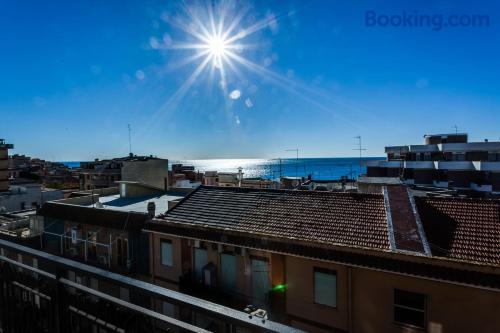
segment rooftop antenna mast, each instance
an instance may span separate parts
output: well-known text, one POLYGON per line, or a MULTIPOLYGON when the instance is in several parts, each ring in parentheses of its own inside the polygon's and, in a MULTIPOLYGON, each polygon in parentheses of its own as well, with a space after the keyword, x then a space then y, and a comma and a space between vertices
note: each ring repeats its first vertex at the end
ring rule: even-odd
POLYGON ((359 169, 358 178, 361 174, 362 168, 362 151, 366 151, 366 149, 362 148, 362 139, 360 135, 353 137, 358 140, 358 148, 354 148, 353 150, 355 150, 359 151, 359 169))
POLYGON ((458 134, 458 127, 459 126, 455 125, 453 127, 455 130, 455 134, 458 134))
POLYGON ((129 145, 129 153, 130 157, 132 155, 131 142, 131 128, 130 124, 127 125, 128 129, 128 133, 129 145))
POLYGON ((296 171, 296 177, 298 177, 298 169, 299 161, 298 163, 299 157, 299 149, 297 148, 295 149, 289 149, 285 150, 288 152, 295 151, 296 153, 296 167, 295 165, 296 171))

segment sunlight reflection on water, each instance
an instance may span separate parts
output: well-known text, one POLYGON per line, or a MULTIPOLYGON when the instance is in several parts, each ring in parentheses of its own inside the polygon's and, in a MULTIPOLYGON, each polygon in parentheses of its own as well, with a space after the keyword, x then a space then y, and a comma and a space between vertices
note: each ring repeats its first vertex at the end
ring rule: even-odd
MULTIPOLYGON (((219 159, 189 160, 171 161, 172 164, 179 163, 186 165, 192 165, 197 170, 201 172, 209 171, 228 172, 237 172, 238 167, 242 168, 245 177, 279 178, 281 169, 281 176, 294 176, 305 177, 309 174, 313 175, 313 179, 338 179, 343 176, 357 177, 360 170, 358 158, 301 158, 297 160, 289 157, 289 159, 281 159, 281 167, 279 159, 219 159)), ((361 173, 365 173, 366 170, 364 161, 382 158, 364 158, 362 162, 361 173)))

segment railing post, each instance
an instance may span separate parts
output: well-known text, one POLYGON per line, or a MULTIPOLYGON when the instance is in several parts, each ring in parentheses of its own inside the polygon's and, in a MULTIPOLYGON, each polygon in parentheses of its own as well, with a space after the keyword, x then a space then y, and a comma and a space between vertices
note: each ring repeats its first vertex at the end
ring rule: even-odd
POLYGON ((55 329, 54 333, 62 333, 67 332, 66 327, 66 320, 64 312, 65 311, 64 306, 64 286, 61 284, 60 279, 62 276, 62 272, 58 269, 56 272, 55 289, 54 287, 53 303, 52 305, 54 313, 54 323, 53 328, 55 329))

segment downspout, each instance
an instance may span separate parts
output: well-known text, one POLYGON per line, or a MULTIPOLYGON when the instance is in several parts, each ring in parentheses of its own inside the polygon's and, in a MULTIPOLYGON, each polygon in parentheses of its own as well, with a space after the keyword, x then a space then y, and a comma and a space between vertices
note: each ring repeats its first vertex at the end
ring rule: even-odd
POLYGON ((155 275, 156 277, 155 268, 154 258, 155 240, 154 233, 150 233, 150 244, 151 242, 150 251, 150 262, 151 268, 152 282, 154 285, 155 281, 155 275))
POLYGON ((347 270, 348 284, 348 332, 351 333, 353 332, 352 327, 352 268, 348 266, 347 270))

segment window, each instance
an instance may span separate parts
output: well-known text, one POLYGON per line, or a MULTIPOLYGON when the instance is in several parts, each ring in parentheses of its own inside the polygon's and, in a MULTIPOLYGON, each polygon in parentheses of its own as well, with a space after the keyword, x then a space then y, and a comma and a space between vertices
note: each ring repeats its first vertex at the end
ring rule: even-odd
POLYGON ((394 321, 397 323, 413 326, 418 328, 425 329, 426 325, 425 311, 426 303, 426 296, 423 294, 394 289, 394 321))
POLYGON ((236 256, 232 254, 223 253, 219 256, 221 256, 221 287, 225 290, 230 291, 234 291, 236 284, 236 256))
POLYGON ((314 303, 328 306, 333 307, 337 306, 336 302, 337 300, 336 294, 337 290, 336 281, 337 283, 337 277, 336 272, 331 270, 319 268, 314 268, 314 303))
POLYGON ((173 265, 172 242, 168 240, 161 240, 160 245, 161 243, 161 264, 165 266, 169 266, 169 267, 173 266, 173 265))
POLYGON ((203 268, 207 265, 208 261, 207 249, 198 248, 194 248, 194 267, 196 280, 199 282, 202 282, 203 276, 203 268))
POLYGON ((251 274, 252 290, 252 294, 254 305, 259 305, 264 304, 268 299, 268 295, 270 290, 269 271, 269 264, 267 258, 251 258, 251 274))

